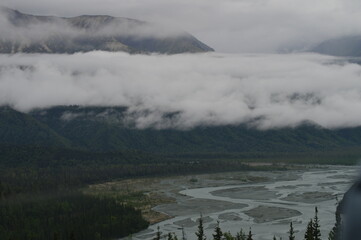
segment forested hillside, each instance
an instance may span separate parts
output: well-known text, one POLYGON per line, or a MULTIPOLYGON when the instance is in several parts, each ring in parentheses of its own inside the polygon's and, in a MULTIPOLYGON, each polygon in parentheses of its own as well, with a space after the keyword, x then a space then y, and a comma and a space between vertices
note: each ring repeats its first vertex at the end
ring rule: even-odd
POLYGON ((72 106, 68 107, 58 107, 42 110, 34 111, 29 114, 42 124, 46 125, 59 135, 67 139, 73 147, 86 149, 92 151, 102 151, 137 150, 155 153, 172 154, 219 153, 239 153, 262 152, 280 152, 287 153, 321 151, 333 151, 345 148, 356 148, 361 147, 361 128, 325 129, 311 123, 306 123, 294 128, 288 127, 277 129, 261 130, 244 124, 236 126, 229 125, 221 126, 200 126, 189 129, 156 129, 152 128, 138 129, 125 121, 125 114, 126 108, 118 107, 111 108, 103 107, 87 107, 72 106))
POLYGON ((124 119, 126 109, 121 107, 88 107, 70 106, 36 110, 26 114, 7 107, 1 107, 0 115, 0 226, 7 228, 0 236, 6 239, 52 239, 88 239, 110 239, 127 235, 145 228, 148 224, 134 208, 123 206, 114 199, 85 195, 77 190, 90 184, 101 183, 118 179, 149 176, 156 176, 248 170, 283 170, 284 166, 276 164, 281 162, 294 163, 326 163, 349 164, 357 162, 361 154, 361 128, 329 130, 308 123, 295 128, 260 130, 243 125, 235 126, 197 127, 190 129, 137 129, 124 119), (269 166, 253 166, 247 163, 256 161, 275 163, 269 166), (24 230, 12 233, 12 228, 20 228, 24 230), (87 221, 96 215, 99 221, 87 221), (9 226, 9 219, 13 219, 17 223, 9 226), (48 226, 38 230, 37 226, 48 226), (60 216, 60 220, 52 216, 60 216), (29 214, 34 211, 36 215, 29 214))
POLYGON ((69 147, 70 145, 70 141, 59 135, 53 130, 46 125, 38 121, 31 116, 14 110, 8 107, 2 107, 0 110, 0 143, 4 144, 21 145, 29 145, 27 144, 36 145, 48 146, 69 147))

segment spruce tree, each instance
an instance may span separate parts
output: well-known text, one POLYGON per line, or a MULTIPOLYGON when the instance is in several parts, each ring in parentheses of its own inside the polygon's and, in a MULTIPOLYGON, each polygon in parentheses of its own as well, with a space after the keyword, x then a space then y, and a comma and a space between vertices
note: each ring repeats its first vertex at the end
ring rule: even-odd
POLYGON ((157 232, 155 238, 154 236, 153 240, 160 240, 161 239, 161 235, 160 228, 158 225, 157 230, 157 232))
POLYGON ((318 216, 318 210, 316 206, 315 209, 315 216, 313 222, 313 239, 316 240, 321 240, 321 236, 320 227, 318 216))
POLYGON ((288 233, 289 233, 289 240, 295 240, 294 231, 293 224, 291 221, 290 225, 290 229, 288 233))
POLYGON ((246 240, 246 233, 241 229, 236 235, 236 240, 246 240))
POLYGON ((227 240, 235 240, 234 236, 229 232, 227 232, 222 235, 224 235, 224 239, 227 240))
POLYGON ((307 228, 306 230, 304 239, 307 240, 314 240, 314 235, 313 237, 314 232, 313 225, 313 219, 310 219, 309 224, 308 222, 307 228))
POLYGON ((203 221, 203 217, 201 213, 199 220, 198 229, 197 233, 196 231, 197 240, 206 240, 206 237, 204 233, 203 221))
POLYGON ((250 227, 249 233, 247 237, 247 240, 253 240, 253 235, 250 227))
POLYGON ((174 233, 168 233, 168 235, 167 240, 178 240, 178 238, 176 234, 174 233))
POLYGON ((219 221, 217 221, 217 226, 215 228, 215 233, 213 235, 213 239, 216 240, 222 240, 222 238, 223 234, 221 229, 219 225, 219 221))
POLYGON ((182 227, 182 240, 187 240, 186 236, 183 225, 182 227))
POLYGON ((336 240, 336 235, 334 229, 334 228, 329 232, 328 239, 329 240, 336 240))
POLYGON ((337 206, 335 214, 335 218, 336 220, 335 225, 332 229, 330 233, 329 232, 328 240, 340 240, 341 224, 340 206, 340 205, 337 199, 337 206))

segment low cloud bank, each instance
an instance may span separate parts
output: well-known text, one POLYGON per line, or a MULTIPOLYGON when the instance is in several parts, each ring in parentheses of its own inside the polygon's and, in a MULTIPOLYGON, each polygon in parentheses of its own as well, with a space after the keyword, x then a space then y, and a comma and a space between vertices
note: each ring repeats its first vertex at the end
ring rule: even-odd
POLYGON ((150 127, 163 128, 187 128, 203 125, 218 125, 247 123, 262 129, 290 126, 296 126, 305 121, 310 121, 327 128, 352 127, 361 125, 361 66, 335 58, 312 54, 268 55, 232 55, 212 53, 191 55, 187 54, 170 56, 150 55, 130 55, 123 53, 92 52, 70 55, 0 55, 0 105, 9 105, 21 111, 29 111, 36 108, 44 108, 60 105, 111 106, 128 106, 128 118, 140 128, 150 127))

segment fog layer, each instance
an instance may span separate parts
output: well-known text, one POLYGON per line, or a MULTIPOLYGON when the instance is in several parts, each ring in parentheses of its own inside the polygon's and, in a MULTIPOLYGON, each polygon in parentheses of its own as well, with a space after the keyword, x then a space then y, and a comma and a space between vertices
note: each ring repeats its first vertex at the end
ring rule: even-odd
POLYGON ((139 128, 147 127, 170 128, 186 128, 201 125, 215 125, 249 123, 260 128, 268 128, 288 126, 295 126, 304 121, 311 121, 327 128, 332 128, 361 125, 361 66, 344 62, 339 59, 319 55, 307 54, 279 55, 233 55, 210 53, 193 55, 189 54, 169 56, 149 55, 130 55, 123 53, 91 52, 72 55, 0 55, 0 104, 12 106, 21 111, 29 111, 35 108, 44 108, 58 105, 113 106, 125 106, 129 108, 128 113, 139 128), (173 113, 172 118, 166 117, 168 113, 173 113))

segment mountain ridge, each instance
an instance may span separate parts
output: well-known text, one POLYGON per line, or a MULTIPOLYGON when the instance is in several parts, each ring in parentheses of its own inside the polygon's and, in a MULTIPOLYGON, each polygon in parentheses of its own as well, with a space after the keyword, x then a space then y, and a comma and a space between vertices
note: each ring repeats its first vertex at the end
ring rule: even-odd
POLYGON ((327 40, 322 42, 312 49, 311 51, 314 52, 327 55, 342 57, 361 57, 361 35, 353 35, 349 36, 345 36, 337 38, 327 40))
POLYGON ((66 53, 85 52, 97 50, 110 51, 121 51, 131 53, 152 53, 173 54, 189 52, 192 53, 214 51, 214 50, 190 34, 181 30, 177 30, 135 19, 116 17, 105 15, 83 15, 75 17, 37 16, 38 15, 25 14, 19 11, 2 7, 0 11, 8 29, 10 37, 4 37, 0 38, 0 53, 4 53, 9 54, 21 52, 26 53, 66 53))

